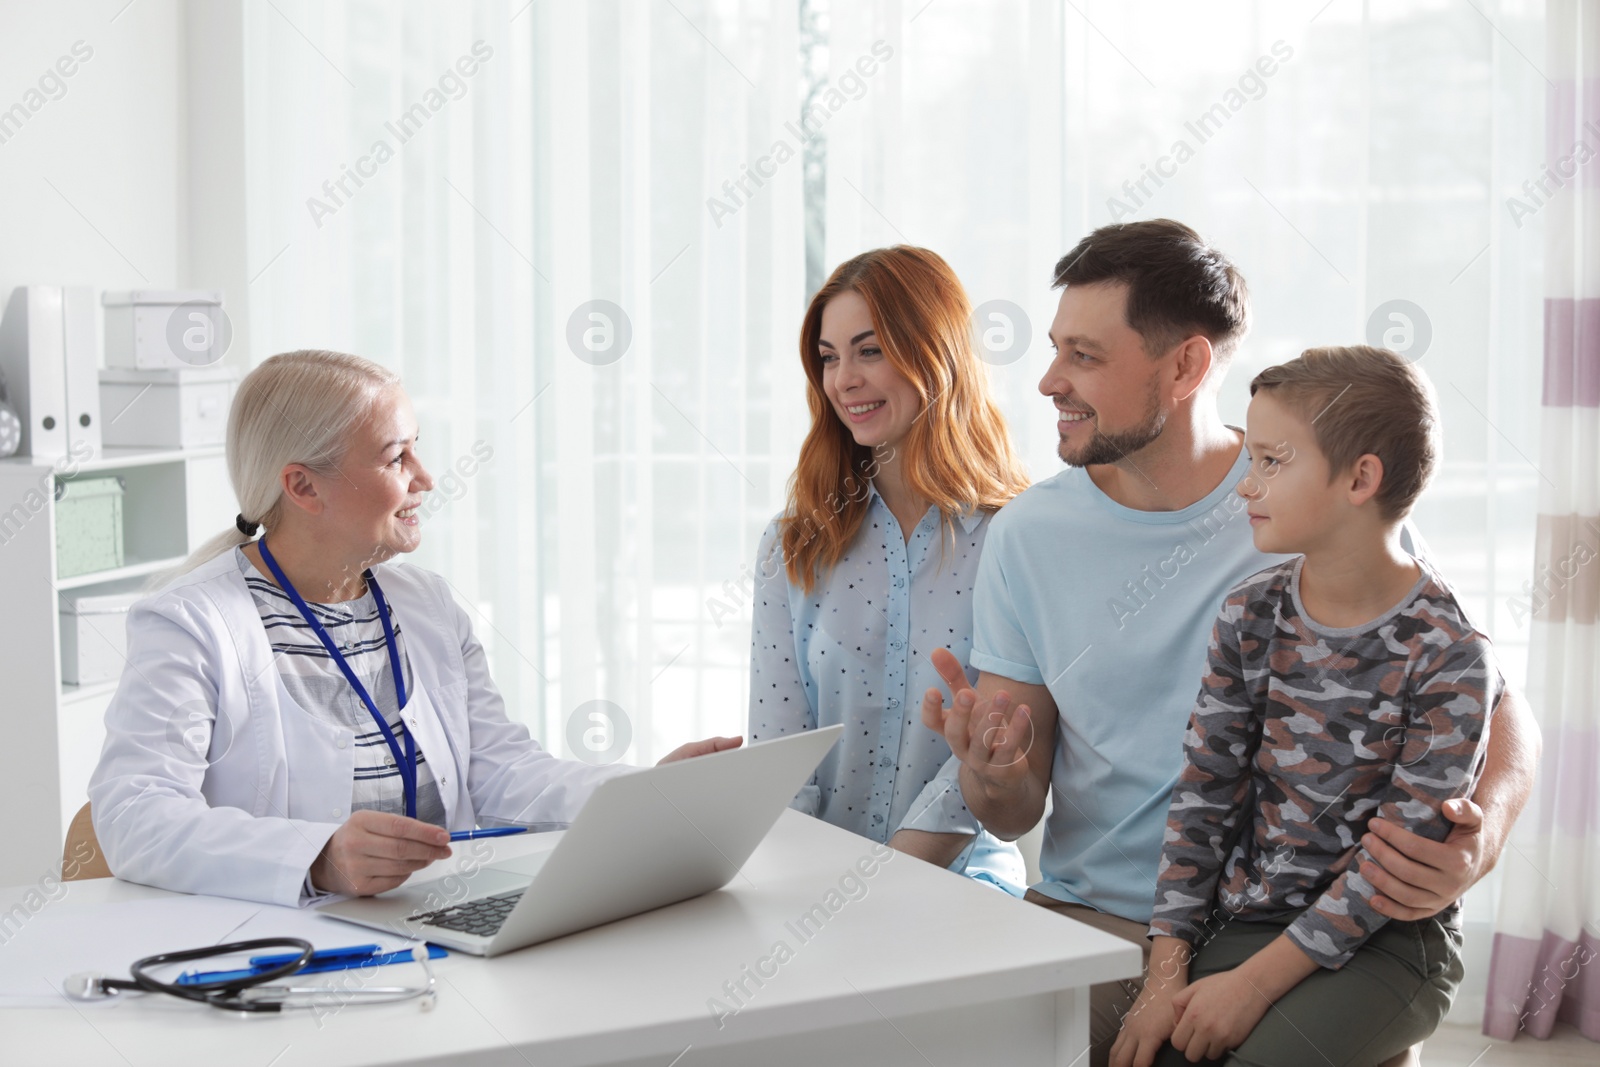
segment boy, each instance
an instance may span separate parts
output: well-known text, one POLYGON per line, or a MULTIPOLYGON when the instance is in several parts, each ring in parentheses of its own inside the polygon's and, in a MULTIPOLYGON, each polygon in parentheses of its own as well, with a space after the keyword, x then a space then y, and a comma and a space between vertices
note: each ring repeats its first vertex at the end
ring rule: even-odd
POLYGON ((1240 483, 1257 549, 1299 555, 1245 580, 1228 595, 1212 633, 1208 667, 1185 741, 1186 767, 1173 791, 1150 931, 1154 941, 1145 986, 1113 1048, 1112 1064, 1142 1066, 1212 1060, 1256 1064, 1379 1063, 1429 1035, 1446 1012, 1461 977, 1459 906, 1416 922, 1389 921, 1372 907, 1364 833, 1376 815, 1438 840, 1447 833, 1443 802, 1470 794, 1482 767, 1489 715, 1504 688, 1489 647, 1434 568, 1401 549, 1400 526, 1432 473, 1437 450, 1437 415, 1427 380, 1394 353, 1365 346, 1315 349, 1255 377, 1246 438, 1252 472, 1240 483))

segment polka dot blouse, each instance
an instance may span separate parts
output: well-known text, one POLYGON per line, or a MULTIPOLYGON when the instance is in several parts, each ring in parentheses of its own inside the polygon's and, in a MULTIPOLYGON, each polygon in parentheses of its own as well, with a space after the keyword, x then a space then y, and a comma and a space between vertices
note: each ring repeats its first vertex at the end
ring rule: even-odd
POLYGON ((1020 894, 1024 870, 1016 848, 985 834, 960 797, 958 767, 944 739, 921 724, 920 703, 926 688, 943 685, 929 657, 935 648, 947 648, 963 665, 968 662, 972 632, 972 590, 990 514, 976 511, 954 518, 954 544, 938 509, 930 507, 907 540, 892 512, 873 488, 866 517, 845 556, 808 594, 787 579, 775 519, 764 532, 757 555, 754 591, 749 739, 757 741, 837 723, 847 726, 842 738, 794 800, 793 807, 881 843, 901 828, 977 835, 976 841, 951 867, 1020 894))

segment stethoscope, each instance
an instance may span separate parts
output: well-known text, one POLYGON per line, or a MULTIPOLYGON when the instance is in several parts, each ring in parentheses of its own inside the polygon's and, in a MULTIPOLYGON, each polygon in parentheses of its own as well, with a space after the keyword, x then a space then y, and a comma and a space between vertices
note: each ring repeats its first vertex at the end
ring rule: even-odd
MULTIPOLYGON (((410 731, 406 732, 404 758, 393 731, 363 684, 353 671, 331 637, 287 577, 270 551, 264 537, 256 542, 262 558, 283 590, 291 600, 368 710, 377 725, 394 760, 402 781, 406 817, 416 818, 418 762, 415 743, 410 731)), ((385 598, 371 571, 367 568, 362 577, 371 590, 382 626, 395 687, 398 708, 405 709, 407 699, 396 641, 385 598)))
POLYGON ((315 951, 311 943, 299 938, 265 938, 159 954, 135 961, 130 967, 130 979, 115 979, 91 972, 75 974, 64 980, 64 993, 73 1000, 98 1001, 127 992, 161 993, 227 1010, 246 1012, 279 1012, 287 1008, 325 1007, 332 1002, 390 1003, 426 996, 425 1008, 432 1005, 436 984, 426 949, 412 951, 412 959, 422 964, 427 980, 419 987, 393 986, 358 987, 332 986, 266 986, 269 982, 295 974, 305 965, 315 951), (159 981, 148 972, 157 967, 258 950, 288 948, 299 955, 279 965, 250 974, 208 982, 179 983, 159 981), (309 998, 300 1003, 295 997, 309 998))

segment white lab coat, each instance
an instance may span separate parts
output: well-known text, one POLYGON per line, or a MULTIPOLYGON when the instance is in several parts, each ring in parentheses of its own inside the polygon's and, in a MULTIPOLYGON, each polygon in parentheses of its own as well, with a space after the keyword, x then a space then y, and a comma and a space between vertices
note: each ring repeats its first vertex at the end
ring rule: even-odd
MULTIPOLYGON (((201 566, 136 604, 128 615, 128 661, 106 714, 107 740, 89 786, 95 830, 111 870, 122 878, 167 889, 292 905, 300 902, 308 869, 334 831, 350 816, 354 759, 353 732, 304 712, 290 697, 280 679, 258 611, 231 551, 201 566)), ((374 572, 402 628, 414 685, 403 717, 435 776, 449 829, 468 829, 483 820, 560 826, 572 821, 596 785, 632 767, 601 767, 555 758, 508 718, 469 620, 440 577, 413 565, 378 566, 374 572)))

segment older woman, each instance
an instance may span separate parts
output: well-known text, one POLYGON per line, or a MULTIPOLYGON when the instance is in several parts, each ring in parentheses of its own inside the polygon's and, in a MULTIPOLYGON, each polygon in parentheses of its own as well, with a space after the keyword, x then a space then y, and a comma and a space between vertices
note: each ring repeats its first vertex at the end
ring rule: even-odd
MULTIPOLYGON (((397 377, 365 359, 338 353, 302 350, 269 358, 242 381, 230 415, 226 457, 241 509, 236 526, 203 545, 161 589, 130 612, 128 664, 106 714, 106 744, 89 788, 96 832, 115 875, 162 888, 294 905, 322 893, 371 894, 395 887, 414 871, 449 855, 449 832, 480 824, 561 825, 571 821, 598 783, 631 770, 556 759, 507 717, 471 624, 439 575, 390 561, 420 544, 418 507, 434 483, 418 457, 416 416, 397 377)), ((675 750, 669 760, 735 746, 738 738, 714 738, 675 750)))

